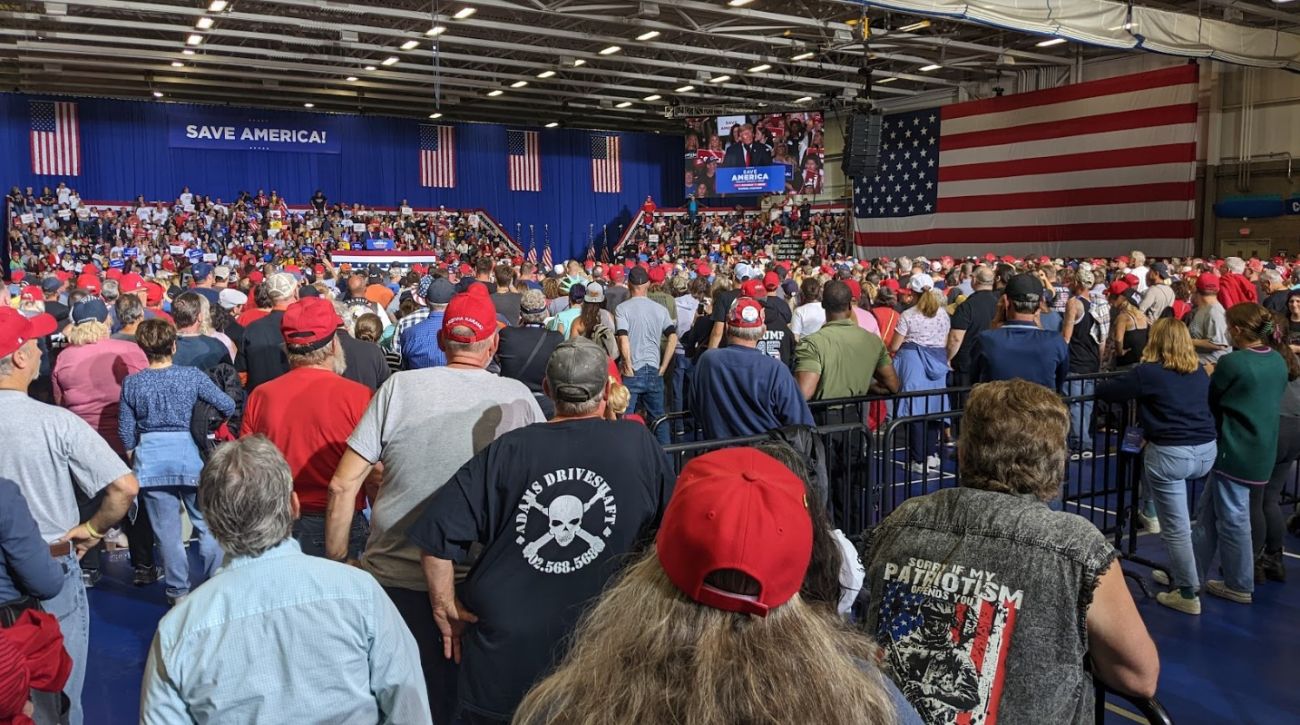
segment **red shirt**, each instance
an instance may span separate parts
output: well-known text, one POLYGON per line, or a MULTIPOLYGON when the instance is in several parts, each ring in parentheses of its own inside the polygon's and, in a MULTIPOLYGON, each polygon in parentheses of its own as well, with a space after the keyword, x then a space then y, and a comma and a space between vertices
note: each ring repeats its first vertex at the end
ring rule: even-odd
MULTIPOLYGON (((241 436, 265 434, 283 454, 292 472, 294 485, 303 513, 324 514, 328 499, 328 485, 347 446, 347 440, 370 402, 371 392, 366 386, 346 379, 330 371, 312 368, 299 368, 258 386, 247 399, 241 436)), ((364 495, 359 493, 355 509, 359 511, 364 507, 364 495)))
POLYGON ((268 315, 270 311, 261 309, 254 307, 248 307, 242 312, 237 321, 240 326, 247 328, 251 323, 268 315))

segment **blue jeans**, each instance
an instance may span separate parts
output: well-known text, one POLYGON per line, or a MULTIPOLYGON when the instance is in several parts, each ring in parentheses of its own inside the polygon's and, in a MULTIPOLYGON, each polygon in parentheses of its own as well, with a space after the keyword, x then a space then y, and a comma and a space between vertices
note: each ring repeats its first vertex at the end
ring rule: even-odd
MULTIPOLYGON (((90 621, 87 597, 79 565, 74 554, 59 558, 65 569, 64 586, 54 598, 42 602, 43 610, 56 617, 63 637, 63 644, 72 662, 70 674, 63 691, 71 703, 67 721, 70 725, 81 725, 83 718, 81 699, 85 676, 88 653, 89 625, 90 621)), ((58 693, 44 693, 33 690, 31 694, 34 711, 33 719, 37 723, 61 723, 61 699, 58 693)))
POLYGON ((1174 586, 1198 589, 1200 584, 1192 541, 1192 532, 1188 502, 1188 482, 1203 478, 1211 472, 1217 453, 1217 445, 1214 440, 1204 444, 1187 446, 1163 446, 1149 443, 1144 450, 1144 469, 1143 474, 1146 493, 1154 503, 1160 525, 1160 535, 1170 558, 1171 581, 1174 586))
MULTIPOLYGON (((674 403, 676 411, 683 411, 688 409, 686 398, 689 372, 693 366, 692 361, 683 353, 675 353, 672 370, 671 381, 674 403)), ((673 422, 673 429, 679 436, 686 431, 686 421, 679 420, 673 422)))
MULTIPOLYGON (((634 375, 624 377, 623 384, 629 390, 630 396, 627 412, 632 413, 637 412, 639 402, 644 406, 646 413, 646 423, 651 424, 664 415, 664 382, 656 366, 644 366, 636 370, 634 375)), ((656 436, 661 444, 666 445, 670 442, 668 426, 664 425, 657 429, 656 436)))
POLYGON ((1088 400, 1080 401, 1073 401, 1069 403, 1071 422, 1068 440, 1069 448, 1072 452, 1080 452, 1092 449, 1093 442, 1092 435, 1092 421, 1094 402, 1092 397, 1094 393, 1096 380, 1090 379, 1083 380, 1066 380, 1066 397, 1088 396, 1088 400))
MULTIPOLYGON (((324 514, 304 514, 293 524, 292 536, 298 542, 304 554, 321 557, 325 557, 325 525, 326 519, 324 514)), ((349 533, 348 559, 359 559, 368 537, 369 525, 362 512, 355 512, 349 533)))
POLYGON ((1200 577, 1203 581, 1217 551, 1220 557, 1226 586, 1238 592, 1254 593, 1254 561, 1251 546, 1249 487, 1224 478, 1216 471, 1207 479, 1198 505, 1192 540, 1200 577))
POLYGON ((189 565, 186 542, 182 541, 182 529, 179 507, 183 504, 188 512, 191 523, 199 539, 199 551, 203 569, 200 583, 212 575, 221 564, 222 552, 217 542, 208 529, 196 501, 197 489, 190 487, 152 488, 142 489, 140 494, 150 519, 163 561, 165 590, 168 597, 174 598, 187 594, 191 588, 189 565))

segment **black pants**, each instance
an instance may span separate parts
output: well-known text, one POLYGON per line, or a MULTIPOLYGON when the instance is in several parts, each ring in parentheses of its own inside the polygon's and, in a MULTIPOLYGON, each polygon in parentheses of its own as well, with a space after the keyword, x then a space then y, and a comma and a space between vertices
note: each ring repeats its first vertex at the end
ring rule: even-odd
POLYGON ((383 587, 412 633, 419 650, 432 715, 433 723, 451 723, 459 708, 457 694, 458 666, 451 660, 444 657, 442 637, 434 621, 428 592, 392 587, 383 587))
POLYGON ((1282 489, 1297 475, 1296 463, 1300 456, 1300 428, 1294 418, 1283 418, 1279 436, 1277 462, 1266 486, 1250 486, 1252 541, 1254 552, 1274 553, 1283 550, 1285 530, 1284 518, 1280 504, 1282 489))
MULTIPOLYGON (((119 523, 128 537, 128 550, 133 568, 151 568, 155 566, 154 550, 155 544, 155 536, 144 505, 137 505, 134 522, 129 515, 119 523)), ((78 488, 76 494, 81 521, 86 521, 98 511, 104 498, 103 491, 92 498, 86 498, 78 488)), ((102 541, 89 550, 81 560, 80 565, 83 570, 99 570, 101 563, 101 557, 106 545, 102 541)))

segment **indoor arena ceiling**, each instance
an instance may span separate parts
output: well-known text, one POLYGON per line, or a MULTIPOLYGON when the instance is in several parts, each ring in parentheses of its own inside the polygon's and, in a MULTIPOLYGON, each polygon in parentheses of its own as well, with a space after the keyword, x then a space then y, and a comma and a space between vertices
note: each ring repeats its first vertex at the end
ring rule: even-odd
MULTIPOLYGON (((961 86, 986 88, 1002 75, 1028 71, 1068 73, 1075 62, 1115 52, 1008 30, 869 9, 870 49, 862 43, 863 6, 852 0, 664 0, 657 2, 616 2, 601 0, 515 0, 344 2, 328 0, 66 0, 59 2, 0 0, 0 84, 5 90, 273 107, 308 107, 323 111, 521 123, 633 129, 676 129, 672 114, 826 107, 858 102, 864 95, 861 70, 866 52, 875 99, 937 96, 961 86)), ((1289 5, 1237 0, 1149 1, 1148 5, 1269 28, 1296 27, 1300 17, 1289 5)))

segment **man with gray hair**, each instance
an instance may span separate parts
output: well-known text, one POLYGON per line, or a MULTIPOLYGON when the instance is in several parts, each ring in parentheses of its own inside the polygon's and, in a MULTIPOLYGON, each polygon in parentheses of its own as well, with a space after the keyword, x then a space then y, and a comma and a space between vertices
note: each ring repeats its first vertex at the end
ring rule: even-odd
POLYGON ((689 408, 702 429, 707 440, 757 435, 788 425, 814 425, 811 412, 790 369, 779 360, 757 349, 765 331, 765 310, 761 302, 748 296, 735 299, 727 315, 727 346, 705 351, 697 362, 689 395, 689 408))
POLYGON ((129 294, 120 296, 113 305, 118 331, 112 335, 112 339, 135 341, 135 332, 141 322, 145 319, 146 311, 145 306, 136 295, 129 294))
POLYGON ((260 435, 219 446, 201 473, 198 494, 208 525, 225 552, 225 565, 208 581, 162 618, 151 647, 142 686, 141 721, 147 725, 213 721, 431 723, 415 641, 396 609, 371 576, 352 567, 303 554, 291 532, 300 507, 289 468, 272 442, 260 435))
POLYGON ((1226 257, 1225 265, 1226 272, 1222 274, 1219 284, 1218 302, 1222 305, 1225 311, 1237 304, 1244 302, 1258 303, 1258 291, 1254 283, 1245 276, 1246 264, 1242 257, 1226 257))
POLYGON ((397 607, 416 638, 436 723, 454 722, 456 667, 443 657, 444 643, 430 616, 427 585, 418 550, 407 541, 406 529, 425 509, 434 493, 468 460, 503 433, 544 420, 540 409, 530 390, 520 381, 495 376, 486 369, 498 347, 496 312, 485 286, 476 284, 447 303, 438 340, 447 358, 444 366, 397 372, 378 390, 357 425, 329 485, 326 525, 326 556, 340 561, 345 558, 358 494, 375 465, 382 462, 382 493, 373 504, 370 536, 358 565, 376 577, 397 607))
POLYGON ((1261 304, 1272 312, 1283 314, 1287 312, 1287 303, 1291 290, 1284 280, 1282 274, 1276 269, 1269 268, 1262 271, 1260 282, 1265 294, 1262 299, 1261 304))
POLYGON ((287 373, 289 368, 281 331, 281 324, 285 309, 299 297, 299 284, 293 275, 282 271, 269 276, 264 284, 272 303, 272 310, 264 316, 249 324, 244 333, 244 345, 238 349, 236 357, 236 370, 246 375, 245 388, 250 393, 259 385, 287 373))
POLYGON ((548 315, 546 298, 540 290, 528 289, 521 294, 518 314, 519 326, 503 328, 500 332, 500 343, 496 354, 501 376, 521 381, 533 392, 543 413, 549 418, 555 411, 554 403, 544 393, 543 384, 547 362, 555 348, 564 340, 564 335, 545 328, 544 323, 548 315))
POLYGON ((546 424, 533 425, 504 434, 464 464, 438 492, 405 534, 422 554, 431 613, 445 644, 441 655, 461 662, 457 714, 473 723, 508 723, 526 691, 565 656, 566 642, 586 604, 597 597, 611 578, 645 546, 659 522, 676 480, 668 458, 643 424, 608 420, 609 357, 601 344, 579 336, 557 346, 546 366, 546 392, 555 401, 556 415, 546 424), (463 585, 456 587, 455 566, 468 560, 471 545, 484 546, 463 585))

